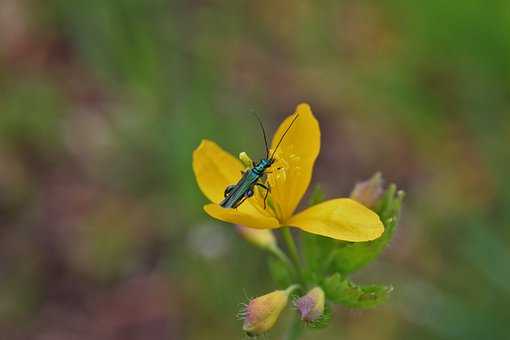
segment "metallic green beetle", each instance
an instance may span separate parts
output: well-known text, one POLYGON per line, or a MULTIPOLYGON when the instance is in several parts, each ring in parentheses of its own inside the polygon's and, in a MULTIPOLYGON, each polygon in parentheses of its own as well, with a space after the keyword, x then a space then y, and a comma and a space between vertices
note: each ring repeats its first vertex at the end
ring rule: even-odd
POLYGON ((262 183, 263 176, 267 173, 266 171, 275 161, 274 155, 287 133, 294 123, 298 116, 297 114, 283 134, 272 153, 270 157, 266 134, 265 130, 259 118, 257 117, 260 126, 263 133, 266 151, 266 156, 257 163, 253 162, 252 167, 246 171, 242 172, 242 176, 237 184, 227 186, 224 193, 224 198, 219 204, 224 208, 236 208, 242 204, 246 199, 254 195, 254 187, 257 186, 261 187, 266 190, 264 201, 264 210, 266 207, 266 199, 271 189, 269 185, 262 183))

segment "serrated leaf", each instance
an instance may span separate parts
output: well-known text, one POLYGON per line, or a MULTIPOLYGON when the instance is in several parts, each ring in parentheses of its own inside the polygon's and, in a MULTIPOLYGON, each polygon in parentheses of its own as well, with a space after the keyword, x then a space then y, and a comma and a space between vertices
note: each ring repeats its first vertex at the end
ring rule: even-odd
POLYGON ((378 239, 371 241, 354 243, 337 241, 332 258, 331 269, 343 274, 350 273, 359 269, 375 259, 384 249, 393 237, 399 219, 402 201, 405 193, 396 190, 396 185, 391 184, 379 202, 375 210, 378 214, 385 227, 384 233, 378 239))
POLYGON ((323 283, 323 288, 326 294, 327 298, 336 303, 352 308, 374 308, 387 300, 393 288, 392 286, 376 285, 375 284, 363 286, 357 285, 345 278, 340 273, 336 273, 325 279, 323 283))
POLYGON ((275 258, 269 258, 268 262, 269 270, 272 278, 278 287, 283 289, 289 287, 293 282, 293 274, 287 265, 279 259, 275 258))

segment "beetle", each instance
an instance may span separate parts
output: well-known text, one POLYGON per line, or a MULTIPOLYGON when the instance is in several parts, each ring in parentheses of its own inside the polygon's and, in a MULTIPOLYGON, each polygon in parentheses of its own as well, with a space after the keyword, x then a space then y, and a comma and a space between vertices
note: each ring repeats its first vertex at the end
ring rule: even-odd
POLYGON ((272 166, 275 161, 274 155, 286 135, 298 117, 298 115, 296 115, 291 122, 283 134, 270 156, 269 151, 266 133, 263 125, 260 119, 256 116, 263 134, 266 152, 266 156, 257 162, 253 162, 251 168, 245 171, 242 171, 242 178, 235 184, 227 186, 224 192, 224 199, 218 204, 224 208, 237 208, 248 198, 253 196, 255 186, 258 186, 266 190, 264 198, 264 210, 266 207, 266 200, 271 189, 269 185, 262 182, 263 177, 267 173, 267 169, 272 166))

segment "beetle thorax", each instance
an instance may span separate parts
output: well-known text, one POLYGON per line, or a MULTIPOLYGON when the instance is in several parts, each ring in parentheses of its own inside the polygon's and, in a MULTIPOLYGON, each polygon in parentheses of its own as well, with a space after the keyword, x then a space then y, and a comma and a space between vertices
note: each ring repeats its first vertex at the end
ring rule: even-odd
POLYGON ((256 163, 253 170, 260 174, 261 174, 269 167, 270 167, 273 162, 269 159, 263 159, 256 163))

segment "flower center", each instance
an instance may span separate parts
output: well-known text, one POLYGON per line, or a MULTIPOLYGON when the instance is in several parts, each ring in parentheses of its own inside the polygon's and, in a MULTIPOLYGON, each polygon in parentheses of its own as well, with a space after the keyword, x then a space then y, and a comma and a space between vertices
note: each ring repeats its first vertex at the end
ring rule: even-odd
MULTIPOLYGON (((254 196, 250 199, 250 203, 262 214, 268 216, 273 216, 283 223, 292 215, 296 193, 295 186, 290 179, 300 177, 302 172, 301 165, 301 157, 293 152, 294 145, 285 145, 285 153, 281 150, 277 150, 275 157, 276 161, 260 179, 259 183, 264 185, 270 188, 270 192, 266 192, 266 189, 259 185, 255 186, 254 191, 254 196)), ((244 151, 238 156, 245 166, 247 170, 253 167, 253 163, 250 157, 244 151)))
POLYGON ((301 165, 301 157, 293 152, 294 145, 285 145, 285 152, 278 150, 275 156, 276 160, 272 168, 274 169, 272 173, 269 176, 267 181, 272 189, 272 200, 278 204, 278 210, 276 215, 280 222, 283 223, 292 215, 295 204, 294 204, 300 197, 297 198, 298 193, 296 192, 295 179, 301 176, 302 170, 301 165))

